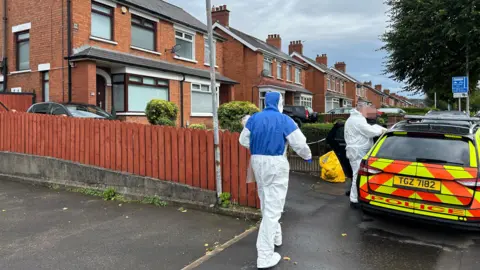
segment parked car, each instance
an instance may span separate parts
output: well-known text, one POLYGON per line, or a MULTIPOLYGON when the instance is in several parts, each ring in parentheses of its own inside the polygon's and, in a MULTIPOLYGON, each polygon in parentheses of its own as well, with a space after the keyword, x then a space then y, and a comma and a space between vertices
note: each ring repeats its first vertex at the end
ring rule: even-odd
POLYGON ((96 106, 88 104, 72 103, 67 104, 63 104, 51 102, 45 102, 43 103, 37 103, 31 106, 27 111, 27 113, 32 113, 65 116, 79 118, 93 118, 100 119, 113 120, 114 118, 111 114, 96 106))
MULTIPOLYGON (((413 219, 464 227, 480 229, 480 214, 475 205, 478 193, 480 189, 478 185, 478 174, 479 166, 477 153, 479 144, 480 129, 473 123, 467 126, 463 125, 463 118, 454 118, 456 123, 449 119, 435 123, 416 122, 406 121, 398 123, 393 129, 383 135, 370 152, 364 158, 361 164, 357 181, 359 192, 359 200, 364 211, 384 213, 413 219)), ((432 120, 428 117, 423 116, 423 120, 432 120)), ((422 120, 420 115, 417 119, 422 120)))
POLYGON ((382 114, 386 113, 387 114, 391 114, 406 115, 406 113, 403 109, 397 108, 381 108, 377 110, 382 114))
POLYGON ((336 108, 331 110, 326 113, 327 114, 350 114, 350 111, 354 108, 350 107, 339 107, 341 108, 336 108))
POLYGON ((453 116, 468 117, 468 116, 465 112, 461 111, 440 111, 432 110, 428 112, 427 111, 426 116, 448 116, 446 117, 453 116))
POLYGON ((314 112, 312 108, 304 106, 295 106, 285 105, 283 109, 283 114, 290 116, 297 124, 297 125, 301 127, 302 123, 309 123, 316 122, 318 117, 316 112, 314 112))

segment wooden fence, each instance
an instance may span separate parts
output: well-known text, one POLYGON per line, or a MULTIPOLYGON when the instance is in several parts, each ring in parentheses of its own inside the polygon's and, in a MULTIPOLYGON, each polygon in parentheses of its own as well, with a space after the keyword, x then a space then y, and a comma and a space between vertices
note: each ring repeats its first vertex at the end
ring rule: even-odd
MULTIPOLYGON (((215 173, 214 146, 213 132, 209 131, 164 127, 114 121, 72 118, 34 114, 5 112, 0 114, 0 151, 4 151, 51 157, 80 163, 179 183, 210 190, 216 190, 215 173)), ((221 140, 223 192, 229 192, 232 196, 232 202, 245 206, 256 207, 260 205, 257 195, 255 183, 246 184, 247 165, 250 159, 248 150, 240 146, 238 133, 223 132, 220 136, 221 140)))
MULTIPOLYGON (((4 92, 0 92, 0 102, 4 104, 8 109, 9 110, 15 110, 19 112, 26 112, 29 107, 35 102, 35 94, 31 93, 18 93, 4 92)), ((0 106, 0 111, 4 111, 4 110, 3 106, 0 106)))

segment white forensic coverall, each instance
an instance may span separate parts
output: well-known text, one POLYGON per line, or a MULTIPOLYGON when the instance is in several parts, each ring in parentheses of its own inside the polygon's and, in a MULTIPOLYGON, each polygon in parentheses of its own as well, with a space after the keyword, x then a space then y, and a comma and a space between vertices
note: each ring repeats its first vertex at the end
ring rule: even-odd
POLYGON ((366 155, 373 145, 373 138, 381 135, 386 129, 378 125, 373 125, 368 124, 366 119, 358 110, 354 109, 350 111, 350 117, 346 120, 344 131, 344 136, 346 144, 346 155, 350 162, 353 174, 352 179, 352 184, 350 194, 350 201, 353 203, 358 203, 357 177, 361 162, 364 156, 366 155))
POLYGON ((249 148, 252 155, 251 164, 258 188, 258 193, 261 203, 262 219, 256 244, 258 253, 257 268, 271 268, 280 262, 281 256, 274 252, 274 246, 282 246, 282 233, 279 221, 284 208, 289 179, 289 163, 286 156, 287 145, 289 144, 295 152, 305 160, 312 160, 311 152, 305 137, 292 119, 282 113, 283 109, 283 103, 281 94, 277 92, 268 92, 265 98, 266 108, 261 112, 255 114, 249 118, 240 136, 239 142, 245 147, 249 148))

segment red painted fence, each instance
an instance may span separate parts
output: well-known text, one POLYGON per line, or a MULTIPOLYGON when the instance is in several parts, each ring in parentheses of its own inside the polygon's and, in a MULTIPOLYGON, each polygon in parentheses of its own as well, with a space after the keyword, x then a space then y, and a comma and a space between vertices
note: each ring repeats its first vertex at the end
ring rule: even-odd
MULTIPOLYGON (((0 102, 4 104, 8 109, 9 110, 15 110, 21 112, 26 112, 29 107, 33 104, 35 99, 35 95, 32 93, 16 93, 4 92, 0 92, 0 102)), ((1 112, 5 111, 4 107, 0 105, 0 110, 1 112)))
MULTIPOLYGON (((213 132, 209 131, 154 126, 113 121, 71 118, 33 114, 7 112, 0 114, 0 151, 4 151, 52 157, 123 172, 170 181, 210 190, 216 190, 213 132)), ((250 157, 248 150, 240 146, 238 133, 223 132, 220 137, 221 141, 223 192, 229 192, 232 196, 232 202, 244 206, 259 207, 255 183, 246 184, 247 165, 250 157)))

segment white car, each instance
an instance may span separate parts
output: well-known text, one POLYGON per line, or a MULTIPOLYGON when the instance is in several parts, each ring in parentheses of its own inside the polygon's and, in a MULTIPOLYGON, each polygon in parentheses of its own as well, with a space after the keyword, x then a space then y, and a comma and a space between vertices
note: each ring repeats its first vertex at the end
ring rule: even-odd
POLYGON ((405 115, 406 113, 405 111, 399 108, 381 108, 377 110, 380 111, 378 112, 389 114, 396 114, 405 115))

